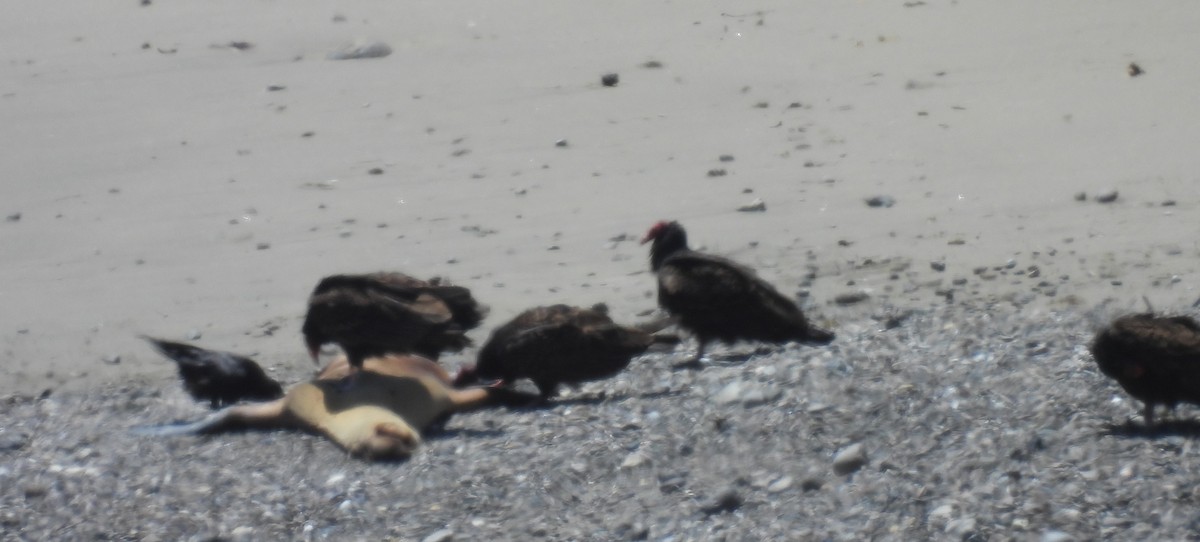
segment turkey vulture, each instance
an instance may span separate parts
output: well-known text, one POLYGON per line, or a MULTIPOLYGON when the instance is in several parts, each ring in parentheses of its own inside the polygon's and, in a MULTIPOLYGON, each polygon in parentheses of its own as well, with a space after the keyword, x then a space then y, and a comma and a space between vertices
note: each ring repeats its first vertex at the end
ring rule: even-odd
POLYGON ((460 373, 459 384, 473 377, 498 378, 507 381, 528 377, 537 385, 543 402, 554 396, 560 383, 574 384, 609 377, 623 370, 634 357, 644 352, 654 343, 677 342, 676 338, 657 336, 636 328, 617 325, 608 317, 606 306, 598 305, 588 309, 559 304, 528 309, 494 331, 481 350, 475 368, 460 373))
POLYGON ((467 288, 451 285, 437 278, 427 281, 401 274, 380 272, 371 274, 330 276, 321 280, 310 297, 308 310, 302 330, 310 353, 315 362, 321 345, 336 342, 347 355, 352 366, 361 367, 364 358, 391 353, 416 353, 434 360, 444 351, 458 351, 472 343, 464 332, 479 325, 488 308, 476 302, 467 288))
POLYGON ((209 402, 213 410, 244 400, 269 400, 284 396, 280 384, 268 377, 259 365, 247 357, 227 352, 209 350, 186 344, 143 336, 158 352, 176 363, 186 391, 196 400, 209 402))
POLYGON ((1166 317, 1149 314, 1136 314, 1118 318, 1099 332, 1091 346, 1091 352, 1101 371, 1118 382, 1130 395, 1144 403, 1144 416, 1147 426, 1153 425, 1154 405, 1163 404, 1172 410, 1180 402, 1200 404, 1200 323, 1187 316, 1166 317))
POLYGON ((782 295, 750 269, 727 259, 694 251, 689 249, 685 229, 677 222, 660 221, 651 227, 641 242, 653 242, 650 249, 651 268, 657 275, 659 304, 678 320, 679 326, 692 332, 699 342, 697 354, 682 367, 698 368, 707 345, 714 340, 730 343, 739 340, 755 340, 774 343, 797 341, 814 345, 826 344, 834 340, 834 333, 812 326, 794 302, 782 295))

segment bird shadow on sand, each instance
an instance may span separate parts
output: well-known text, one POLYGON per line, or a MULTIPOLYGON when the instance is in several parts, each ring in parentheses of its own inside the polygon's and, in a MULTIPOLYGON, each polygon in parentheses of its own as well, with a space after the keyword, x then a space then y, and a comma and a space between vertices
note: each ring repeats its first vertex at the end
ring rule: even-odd
POLYGON ((1153 439, 1178 436, 1193 439, 1200 439, 1200 420, 1173 420, 1161 422, 1148 426, 1143 423, 1136 423, 1129 421, 1123 424, 1111 424, 1106 426, 1102 434, 1106 436, 1112 436, 1123 438, 1153 439))
POLYGON ((672 390, 668 389, 641 393, 615 393, 611 392, 576 394, 561 398, 555 398, 544 402, 536 400, 527 405, 507 407, 509 410, 524 411, 551 410, 560 407, 583 406, 591 406, 609 402, 619 402, 630 399, 649 399, 674 396, 683 394, 682 390, 672 390))

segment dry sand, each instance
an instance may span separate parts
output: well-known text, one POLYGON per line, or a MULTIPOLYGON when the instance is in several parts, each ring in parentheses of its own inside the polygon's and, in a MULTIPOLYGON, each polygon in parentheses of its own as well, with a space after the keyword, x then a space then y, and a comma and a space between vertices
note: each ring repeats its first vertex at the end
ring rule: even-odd
POLYGON ((785 290, 809 288, 818 307, 844 291, 866 288, 903 306, 938 303, 936 280, 964 295, 1023 294, 1043 280, 1056 297, 1092 306, 1110 296, 1131 310, 1146 293, 1159 308, 1185 307, 1195 298, 1197 246, 1183 217, 1198 204, 1192 147, 1200 135, 1194 116, 1200 73, 1192 68, 1200 9, 1179 3, 1071 2, 731 2, 469 3, 207 2, 195 4, 121 2, 24 2, 0 26, 0 95, 2 202, 0 285, 3 391, 32 391, 170 374, 170 368, 134 337, 144 332, 258 355, 269 366, 302 364, 298 327, 307 293, 323 274, 386 269, 448 277, 471 288, 494 308, 491 326, 533 303, 606 301, 624 318, 653 307, 643 248, 633 242, 657 218, 681 219, 699 245, 756 266, 785 290), (329 52, 380 40, 395 51, 385 58, 333 61, 329 52), (1038 266, 1037 280, 973 272, 1011 260, 1018 271, 1038 266), (1115 204, 1073 199, 1110 189, 1120 192, 1115 204), (869 208, 862 200, 878 194, 895 198, 892 208, 869 208), (735 212, 757 197, 767 203, 765 213, 735 212), (619 73, 619 86, 603 87, 601 74, 619 73), (1138 78, 1126 73, 1133 61, 1145 70, 1138 78))

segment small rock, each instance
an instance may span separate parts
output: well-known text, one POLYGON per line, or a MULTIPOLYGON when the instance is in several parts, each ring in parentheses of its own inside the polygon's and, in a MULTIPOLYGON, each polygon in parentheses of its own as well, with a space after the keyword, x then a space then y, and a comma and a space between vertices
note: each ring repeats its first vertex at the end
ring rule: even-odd
POLYGON ((202 333, 196 329, 192 329, 187 332, 185 336, 187 340, 198 340, 202 337, 202 333))
POLYGON ((823 483, 820 479, 816 478, 807 478, 801 482, 801 489, 806 492, 810 492, 820 490, 823 485, 823 483))
POLYGON ((1084 192, 1079 192, 1075 194, 1074 198, 1076 201, 1083 202, 1087 200, 1087 194, 1084 192))
POLYGON ((373 58, 380 58, 388 56, 393 52, 391 47, 382 41, 377 41, 357 46, 352 46, 345 49, 329 53, 328 58, 332 60, 362 59, 373 58))
POLYGON ((1102 203, 1112 203, 1118 199, 1118 191, 1114 189, 1110 189, 1101 192, 1096 195, 1095 198, 1096 201, 1102 203))
POLYGON ((385 171, 381 168, 375 167, 377 168, 372 168, 368 170, 368 174, 373 175, 382 175, 385 171))
POLYGON ((555 146, 559 148, 565 148, 569 146, 569 144, 568 140, 564 139, 559 139, 555 141, 555 146))
POLYGON ((286 89, 286 86, 282 85, 269 85, 266 90, 269 92, 274 92, 281 91, 286 89))
POLYGON ((946 268, 946 263, 938 261, 930 262, 930 268, 938 272, 944 272, 946 268))
POLYGON ((742 206, 738 207, 737 211, 742 212, 766 212, 766 207, 765 202, 759 198, 756 198, 754 201, 747 205, 742 206))
POLYGON ((722 168, 716 168, 708 170, 707 174, 708 177, 719 177, 727 175, 727 171, 722 168))
POLYGON ((947 523, 944 529, 945 532, 954 536, 960 540, 968 540, 971 534, 975 531, 977 523, 976 519, 972 517, 965 517, 952 520, 947 523))
POLYGON ((622 462, 620 466, 621 469, 632 469, 646 464, 649 462, 649 458, 644 454, 639 451, 635 451, 627 456, 622 462))
POLYGON ((102 360, 105 364, 112 365, 118 365, 121 361, 121 357, 118 355, 107 355, 102 358, 102 360))
POLYGON ((786 490, 792 486, 793 482, 793 478, 786 475, 769 484, 766 489, 770 493, 778 493, 786 490))
POLYGON ((441 529, 430 534, 423 538, 421 542, 449 542, 453 540, 454 532, 449 529, 441 529))
POLYGON ((614 87, 618 85, 619 81, 619 75, 616 73, 609 73, 602 75, 601 80, 602 85, 606 87, 614 87))
POLYGON ((1050 530, 1043 532, 1041 539, 1042 542, 1070 542, 1076 539, 1066 532, 1054 530, 1050 530))
POLYGON ((739 381, 734 381, 727 384, 711 398, 716 404, 730 404, 735 403, 741 400, 744 388, 746 387, 744 383, 739 381))
POLYGON ((265 242, 259 242, 261 243, 257 243, 256 248, 258 250, 266 250, 270 248, 270 244, 265 242))
POLYGON ((664 494, 676 493, 682 491, 686 488, 687 473, 673 473, 669 474, 659 475, 658 479, 660 492, 664 494))
POLYGON ((720 155, 718 159, 721 162, 731 162, 735 160, 734 156, 726 154, 722 155, 720 155))
POLYGON ((26 499, 38 499, 44 497, 48 494, 49 490, 47 486, 39 484, 28 484, 23 487, 23 494, 26 499))
POLYGON ((1127 72, 1130 77, 1137 77, 1145 73, 1143 69, 1136 62, 1131 62, 1127 67, 1127 72))
POLYGON ((878 207, 888 208, 893 206, 896 202, 894 197, 885 195, 877 195, 865 199, 866 204, 870 207, 880 208, 878 207))
POLYGON ((715 499, 711 502, 701 507, 701 511, 707 515, 714 515, 722 513, 731 512, 738 509, 744 503, 744 499, 740 496, 736 490, 731 488, 724 491, 715 499))
POLYGON ((0 452, 7 452, 20 450, 26 446, 30 440, 28 435, 24 433, 6 431, 0 434, 0 452))
POLYGON ((834 302, 839 305, 846 306, 856 304, 865 301, 870 297, 868 293, 864 291, 859 291, 855 292, 852 292, 840 294, 834 298, 834 302))
POLYGON ((868 460, 864 446, 860 443, 856 443, 843 449, 837 453, 833 461, 834 472, 839 475, 844 475, 852 473, 860 469, 866 464, 868 460))
POLYGON ((9 222, 19 222, 22 217, 22 213, 19 212, 8 215, 5 219, 9 222))

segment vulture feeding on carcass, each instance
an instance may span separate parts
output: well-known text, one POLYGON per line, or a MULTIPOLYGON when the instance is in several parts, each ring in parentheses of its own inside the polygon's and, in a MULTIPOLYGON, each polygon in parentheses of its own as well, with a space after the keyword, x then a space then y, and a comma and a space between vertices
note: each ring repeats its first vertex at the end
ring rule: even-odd
POLYGON ((191 345, 143 336, 158 352, 176 363, 186 391, 198 401, 208 401, 214 410, 243 400, 271 400, 283 396, 283 390, 279 383, 268 377, 262 368, 251 359, 232 353, 205 349, 191 345))
POLYGON ((827 344, 835 338, 833 333, 813 326, 795 303, 756 275, 753 270, 725 258, 693 251, 689 249, 685 229, 677 222, 660 221, 650 228, 641 243, 652 242, 650 253, 651 268, 657 275, 659 305, 677 319, 679 325, 695 335, 699 344, 696 356, 682 366, 697 368, 708 344, 715 340, 729 343, 739 340, 754 340, 773 343, 796 341, 813 345, 827 344))
POLYGON ((497 378, 508 381, 529 377, 538 387, 542 401, 554 397, 560 383, 574 384, 601 379, 617 374, 628 365, 633 357, 643 353, 653 344, 678 342, 677 337, 656 335, 640 329, 615 324, 607 313, 607 307, 599 305, 589 309, 559 304, 528 309, 494 331, 479 353, 476 366, 460 373, 459 384, 474 378, 497 378))
POLYGON ((352 366, 361 368, 364 358, 392 353, 415 353, 436 361, 442 351, 458 351, 472 343, 464 332, 479 325, 487 312, 487 307, 476 302, 467 288, 451 285, 437 278, 425 282, 401 273, 381 273, 330 276, 321 280, 310 297, 307 315, 302 329, 309 352, 316 362, 320 346, 329 343, 337 343, 347 355, 352 366))
POLYGON ((1155 405, 1162 404, 1173 410, 1179 402, 1200 404, 1200 324, 1190 317, 1182 316, 1167 317, 1150 314, 1136 314, 1118 318, 1099 332, 1091 346, 1091 352, 1101 371, 1118 382, 1125 391, 1145 404, 1143 412, 1147 426, 1152 425, 1155 405))
POLYGON ((415 355, 389 355, 362 359, 363 371, 353 370, 344 356, 335 360, 313 380, 293 386, 284 397, 272 401, 238 405, 215 413, 200 421, 185 424, 134 428, 135 433, 148 436, 170 436, 192 434, 210 434, 243 429, 296 428, 326 436, 352 455, 369 459, 403 459, 410 456, 420 444, 423 431, 454 413, 492 406, 520 406, 528 403, 532 396, 498 388, 453 389, 446 371, 432 361, 415 355))

